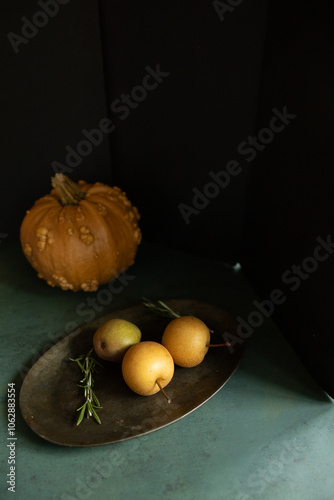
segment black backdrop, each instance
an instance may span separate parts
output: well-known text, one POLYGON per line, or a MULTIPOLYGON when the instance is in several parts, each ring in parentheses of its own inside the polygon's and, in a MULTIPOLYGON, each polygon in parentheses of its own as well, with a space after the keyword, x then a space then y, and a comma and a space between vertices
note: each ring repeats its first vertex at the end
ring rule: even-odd
POLYGON ((325 249, 319 250, 319 237, 326 242, 334 242, 334 187, 333 156, 334 76, 333 66, 334 56, 334 14, 331 2, 323 2, 317 6, 312 2, 289 2, 284 0, 271 2, 268 18, 268 27, 258 114, 257 129, 267 123, 272 103, 286 106, 296 117, 255 160, 247 196, 242 264, 252 283, 263 298, 267 298, 273 288, 281 288, 288 299, 275 310, 274 318, 317 380, 334 396, 334 323, 332 311, 334 300, 334 256, 325 249), (314 261, 314 253, 322 259, 314 261))
MULTIPOLYGON (((71 178, 117 184, 125 190, 142 215, 141 225, 145 239, 233 263, 240 261, 249 279, 264 300, 275 287, 291 292, 282 281, 282 274, 313 254, 319 236, 326 239, 333 229, 332 119, 333 115, 333 18, 331 2, 295 1, 277 0, 175 1, 59 0, 1 2, 0 10, 2 63, 1 94, 1 151, 2 179, 0 185, 0 232, 18 240, 19 226, 25 212, 37 198, 48 192, 56 161, 69 169, 71 178), (115 128, 78 161, 72 154, 87 137, 83 134, 97 128, 108 116, 115 128), (219 176, 231 160, 239 163, 227 187, 219 189, 209 186, 213 175, 219 176), (273 116, 285 111, 295 117, 279 131, 273 116), (250 135, 257 140, 251 148, 257 154, 246 153, 250 135), (188 225, 180 210, 180 204, 188 209, 188 225), (66 165, 66 155, 71 151, 72 166, 66 165), (28 21, 41 25, 37 30, 28 21), (271 123, 275 129, 267 131, 271 123)), ((282 306, 276 308, 274 317, 316 378, 330 391, 334 392, 332 303, 333 299, 333 255, 302 281, 301 285, 282 306)))
POLYGON ((198 252, 231 262, 238 260, 241 244, 243 205, 247 179, 247 163, 240 174, 199 213, 191 215, 187 225, 178 207, 182 203, 192 207, 194 187, 201 191, 210 180, 209 172, 219 173, 230 160, 239 159, 237 148, 240 142, 254 130, 256 117, 266 25, 266 0, 243 2, 225 13, 216 10, 213 3, 190 0, 165 2, 149 0, 139 4, 136 0, 119 1, 63 0, 56 15, 26 43, 19 43, 17 55, 8 37, 9 33, 22 34, 23 16, 30 21, 44 21, 34 17, 46 0, 34 1, 13 0, 1 4, 2 44, 6 69, 1 86, 3 103, 2 162, 4 170, 1 197, 5 205, 13 208, 0 215, 1 231, 15 234, 25 211, 37 197, 49 192, 53 161, 64 162, 67 153, 66 146, 75 148, 84 138, 81 131, 94 129, 101 119, 108 116, 117 128, 68 174, 74 179, 109 181, 119 185, 138 207, 142 216, 142 227, 145 238, 183 249, 198 252), (125 118, 114 106, 116 100, 138 91, 149 68, 168 74, 155 89, 148 90, 144 100, 136 103, 125 118))
POLYGON ((266 1, 245 2, 225 14, 223 22, 211 2, 189 0, 164 2, 151 0, 141 3, 131 0, 124 2, 113 2, 102 0, 100 4, 106 67, 107 91, 109 103, 138 85, 145 76, 147 64, 153 68, 160 64, 161 70, 169 74, 122 122, 116 114, 117 129, 112 138, 112 163, 115 182, 125 186, 133 199, 138 201, 143 218, 142 225, 147 236, 165 244, 236 262, 240 253, 243 204, 247 179, 247 163, 242 174, 238 176, 204 208, 189 216, 187 225, 179 207, 181 203, 192 207, 195 187, 201 192, 210 180, 209 171, 218 172, 225 168, 226 163, 239 157, 237 150, 238 144, 254 129, 256 116, 266 24, 266 1))
MULTIPOLYGON (((1 55, 2 67, 0 88, 1 92, 1 173, 0 194, 2 205, 0 220, 1 232, 9 234, 8 238, 17 238, 21 220, 34 201, 51 190, 52 162, 57 161, 63 164, 67 153, 66 146, 75 147, 83 139, 81 130, 94 128, 106 113, 106 104, 98 4, 94 1, 72 1, 59 7, 58 13, 53 17, 48 16, 48 23, 33 36, 34 31, 32 27, 25 28, 31 39, 23 37, 28 43, 21 42, 12 35, 11 40, 7 37, 11 33, 22 37, 22 30, 27 23, 22 18, 32 22, 36 13, 43 11, 37 1, 15 0, 0 3, 1 43, 1 55), (13 43, 18 52, 14 50, 13 43)), ((104 141, 69 174, 74 179, 111 181, 108 141, 104 141)), ((36 21, 43 25, 43 16, 36 21)))

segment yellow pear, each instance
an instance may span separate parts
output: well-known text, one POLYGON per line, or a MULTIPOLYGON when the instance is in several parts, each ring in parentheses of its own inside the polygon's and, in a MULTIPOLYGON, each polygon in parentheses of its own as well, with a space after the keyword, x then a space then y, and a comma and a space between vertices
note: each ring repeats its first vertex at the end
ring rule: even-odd
POLYGON ((172 356, 166 348, 158 342, 150 341, 143 341, 129 348, 124 357, 122 363, 122 374, 125 381, 129 388, 134 392, 140 395, 149 396, 154 394, 161 390, 170 403, 170 401, 163 388, 170 382, 174 374, 174 364, 172 356))
POLYGON ((162 343, 172 355, 175 364, 182 367, 188 367, 188 368, 196 366, 202 362, 209 348, 210 342, 210 331, 204 322, 197 318, 192 316, 182 316, 171 321, 167 326, 162 337, 162 343))

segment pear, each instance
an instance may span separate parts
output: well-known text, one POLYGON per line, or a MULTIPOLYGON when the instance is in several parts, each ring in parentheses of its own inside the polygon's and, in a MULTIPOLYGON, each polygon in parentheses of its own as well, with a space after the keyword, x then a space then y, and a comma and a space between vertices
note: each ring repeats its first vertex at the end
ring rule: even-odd
POLYGON ((198 318, 191 316, 182 316, 171 321, 167 326, 163 334, 161 342, 171 354, 176 365, 183 367, 189 368, 197 366, 202 362, 210 347, 226 346, 230 344, 210 344, 210 330, 203 321, 198 318))
POLYGON ((96 331, 93 337, 93 344, 96 354, 102 359, 113 362, 121 362, 126 352, 131 346, 141 341, 141 331, 135 324, 123 319, 115 318, 117 319, 112 319, 102 324, 96 331))
POLYGON ((149 396, 155 394, 160 390, 169 402, 171 401, 164 390, 173 377, 174 373, 174 362, 172 357, 168 350, 160 343, 152 341, 143 341, 129 348, 124 357, 122 363, 122 374, 125 382, 132 391, 143 396, 149 396))

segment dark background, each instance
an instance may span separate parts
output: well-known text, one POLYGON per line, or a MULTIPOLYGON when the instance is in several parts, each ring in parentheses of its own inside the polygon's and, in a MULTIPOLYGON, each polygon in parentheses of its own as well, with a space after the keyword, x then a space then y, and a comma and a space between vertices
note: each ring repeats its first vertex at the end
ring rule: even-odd
MULTIPOLYGON (((219 16, 214 3, 195 0, 173 1, 67 1, 43 28, 15 53, 7 36, 11 32, 21 35, 23 16, 30 20, 41 7, 36 1, 11 0, 0 5, 2 61, 1 96, 1 160, 2 166, 0 232, 18 240, 19 228, 26 209, 50 190, 54 160, 65 164, 66 146, 75 147, 83 138, 82 129, 95 129, 102 118, 109 117, 117 128, 68 174, 75 180, 98 181, 120 185, 142 214, 141 227, 145 239, 233 264, 239 261, 259 296, 266 299, 274 288, 283 288, 281 274, 313 254, 318 235, 326 239, 333 227, 332 119, 333 115, 333 17, 331 2, 244 0, 219 16), (186 225, 179 209, 180 202, 192 206, 193 188, 203 189, 210 179, 209 172, 223 170, 229 160, 238 160, 243 171, 186 225), (284 107, 297 117, 250 162, 238 150, 240 143, 269 124, 274 108, 282 111, 284 107), (169 75, 123 120, 109 106, 141 83, 149 66, 154 69, 158 66, 169 75)), ((327 391, 334 393, 333 344, 333 255, 300 285, 275 312, 274 318, 310 370, 327 391)))
POLYGON ((298 115, 285 130, 257 157, 250 179, 245 212, 243 262, 244 268, 256 290, 266 299, 273 288, 281 288, 286 292, 287 300, 276 312, 274 318, 316 379, 334 396, 334 322, 332 312, 334 301, 334 255, 319 264, 319 268, 302 281, 298 289, 292 293, 282 282, 282 274, 312 256, 319 236, 325 240, 330 236, 334 242, 334 202, 333 191, 334 183, 333 158, 334 74, 333 70, 334 52, 333 7, 330 2, 323 2, 316 6, 311 2, 274 2, 270 5, 257 123, 259 128, 267 122, 272 103, 286 104, 288 110, 298 115))

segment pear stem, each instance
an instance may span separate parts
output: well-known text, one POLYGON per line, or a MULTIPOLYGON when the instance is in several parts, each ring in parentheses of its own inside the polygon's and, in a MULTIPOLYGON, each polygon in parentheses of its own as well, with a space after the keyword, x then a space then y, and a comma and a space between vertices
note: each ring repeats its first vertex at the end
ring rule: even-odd
POLYGON ((231 343, 227 342, 228 343, 216 344, 210 344, 206 346, 208 347, 218 347, 227 346, 231 346, 231 343))
POLYGON ((168 403, 171 403, 171 400, 166 393, 163 388, 159 379, 157 379, 156 382, 159 387, 160 390, 167 400, 168 403))

